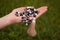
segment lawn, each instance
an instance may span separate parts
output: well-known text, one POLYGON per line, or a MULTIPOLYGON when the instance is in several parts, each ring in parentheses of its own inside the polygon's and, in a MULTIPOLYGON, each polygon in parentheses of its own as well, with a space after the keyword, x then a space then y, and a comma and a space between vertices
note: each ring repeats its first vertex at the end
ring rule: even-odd
POLYGON ((0 17, 2 17, 8 14, 15 8, 21 7, 24 6, 34 6, 36 8, 40 7, 45 5, 48 6, 48 11, 40 17, 37 19, 36 25, 37 35, 34 37, 32 37, 28 36, 26 31, 27 31, 28 26, 27 26, 24 24, 20 23, 16 24, 18 23, 10 25, 5 28, 1 29, 0 32, 0 40, 60 40, 60 0, 0 0, 0 17))

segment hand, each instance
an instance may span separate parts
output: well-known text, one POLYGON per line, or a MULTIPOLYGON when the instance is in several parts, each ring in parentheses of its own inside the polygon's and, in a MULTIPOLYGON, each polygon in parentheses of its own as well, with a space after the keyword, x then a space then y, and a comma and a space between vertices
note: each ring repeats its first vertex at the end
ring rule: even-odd
MULTIPOLYGON (((36 16, 36 20, 38 18, 47 11, 48 7, 47 6, 43 6, 37 9, 38 11, 38 15, 36 16)), ((34 19, 34 17, 29 17, 30 20, 34 19)))
POLYGON ((12 12, 5 16, 1 18, 0 19, 0 29, 3 28, 8 25, 15 23, 21 22, 21 16, 16 17, 18 16, 14 15, 17 13, 15 12, 23 12, 25 8, 26 7, 19 7, 21 8, 17 8, 12 11, 12 12))
POLYGON ((47 6, 42 6, 44 7, 41 7, 37 9, 38 11, 38 16, 37 14, 36 19, 34 19, 34 17, 29 18, 31 17, 28 18, 33 21, 32 22, 30 25, 27 31, 28 35, 32 36, 32 37, 36 36, 37 33, 35 28, 35 24, 36 24, 35 20, 39 17, 47 11, 47 6), (32 20, 32 19, 33 19, 34 20, 32 20))
MULTIPOLYGON (((12 22, 17 23, 21 22, 22 18, 21 20, 22 16, 18 15, 19 16, 14 15, 17 13, 15 12, 21 12, 21 13, 25 11, 26 7, 19 7, 21 8, 17 8, 12 11, 9 15, 10 15, 11 19, 12 22)), ((33 8, 35 7, 29 6, 27 6, 33 8)))
POLYGON ((24 12, 25 7, 19 7, 21 8, 17 8, 12 11, 12 12, 7 16, 11 18, 11 22, 16 23, 21 22, 21 16, 17 15, 19 16, 14 15, 17 13, 15 12, 24 12))
MULTIPOLYGON (((24 12, 24 11, 26 7, 19 7, 21 8, 17 8, 12 11, 9 15, 10 18, 11 16, 11 21, 16 23, 21 22, 21 16, 18 16, 18 17, 14 14, 17 12, 24 12)), ((41 7, 37 9, 38 11, 38 16, 37 14, 36 19, 46 12, 47 10, 47 6, 42 6, 44 7, 41 7)), ((35 8, 33 7, 29 6, 32 8, 35 8)))

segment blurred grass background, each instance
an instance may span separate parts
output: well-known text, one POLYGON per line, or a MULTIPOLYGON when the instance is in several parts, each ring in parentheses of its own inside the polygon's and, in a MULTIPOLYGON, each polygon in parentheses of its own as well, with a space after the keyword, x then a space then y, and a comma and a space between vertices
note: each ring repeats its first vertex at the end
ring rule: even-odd
POLYGON ((8 26, 7 27, 0 30, 0 40, 60 40, 60 0, 0 0, 0 17, 2 17, 6 15, 11 12, 14 8, 16 8, 24 6, 33 6, 37 8, 45 5, 48 6, 48 11, 44 14, 38 19, 37 20, 36 28, 37 32, 37 35, 35 37, 31 37, 27 35, 26 31, 27 31, 28 26, 26 26, 26 25, 21 23, 17 24, 13 24, 8 26))

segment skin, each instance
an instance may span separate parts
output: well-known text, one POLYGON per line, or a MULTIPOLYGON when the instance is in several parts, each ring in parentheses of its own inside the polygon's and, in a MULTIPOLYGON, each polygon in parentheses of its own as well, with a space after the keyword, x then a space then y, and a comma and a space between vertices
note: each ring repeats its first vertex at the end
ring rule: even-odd
MULTIPOLYGON (((32 36, 32 37, 36 36, 37 32, 36 33, 35 26, 36 22, 32 22, 29 26, 28 30, 27 31, 28 35, 32 36)), ((36 18, 37 19, 38 18, 47 11, 47 6, 42 6, 44 7, 41 7, 37 9, 39 13, 36 18)), ((33 16, 32 19, 34 18, 33 16)))
POLYGON ((15 14, 16 11, 21 12, 23 12, 25 8, 26 7, 19 7, 21 8, 17 8, 13 10, 12 11, 12 12, 5 16, 1 18, 0 19, 0 29, 1 29, 9 25, 14 23, 18 23, 21 22, 21 16, 18 16, 18 18, 15 14))
POLYGON ((34 37, 37 33, 35 29, 36 22, 31 21, 33 22, 30 24, 28 29, 27 32, 28 35, 34 37))
MULTIPOLYGON (((19 7, 21 8, 17 8, 13 10, 12 11, 12 12, 7 15, 3 16, 5 17, 0 18, 0 29, 4 28, 5 27, 14 23, 20 23, 21 21, 21 16, 18 16, 18 17, 15 15, 16 11, 19 12, 23 12, 24 11, 26 7, 19 7)), ((29 25, 29 27, 27 31, 28 35, 33 36, 35 36, 37 34, 35 29, 35 25, 37 23, 35 22, 31 21, 33 22, 29 25), (32 27, 32 25, 33 25, 33 26, 32 27)), ((39 13, 38 14, 36 17, 36 19, 40 17, 40 16, 46 12, 48 7, 47 6, 43 6, 37 9, 39 13)), ((32 19, 34 18, 33 16, 32 19)), ((30 5, 29 7, 31 7, 30 5)), ((32 8, 34 8, 33 6, 32 8)))

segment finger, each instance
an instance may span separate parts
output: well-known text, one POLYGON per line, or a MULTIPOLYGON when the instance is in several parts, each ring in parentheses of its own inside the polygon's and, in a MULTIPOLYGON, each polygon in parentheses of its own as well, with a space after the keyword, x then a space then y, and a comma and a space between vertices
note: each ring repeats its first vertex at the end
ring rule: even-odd
POLYGON ((32 22, 29 27, 27 31, 28 35, 33 37, 36 36, 37 33, 35 27, 36 21, 35 23, 33 19, 32 22))
POLYGON ((23 12, 26 7, 22 7, 14 9, 11 13, 13 13, 13 14, 17 12, 23 12))
POLYGON ((22 12, 27 8, 25 7, 19 7, 21 8, 17 8, 16 11, 21 12, 22 12))
POLYGON ((29 8, 34 8, 34 6, 26 6, 29 8))
POLYGON ((33 8, 35 7, 32 6, 27 6, 27 7, 23 7, 17 8, 12 11, 13 13, 18 12, 24 12, 26 8, 28 7, 33 8))
POLYGON ((38 14, 36 18, 40 17, 40 16, 46 12, 48 7, 46 6, 44 6, 37 9, 38 10, 38 14))
POLYGON ((23 7, 17 8, 17 9, 22 11, 26 9, 28 7, 31 8, 35 8, 32 6, 27 6, 27 7, 23 7))

